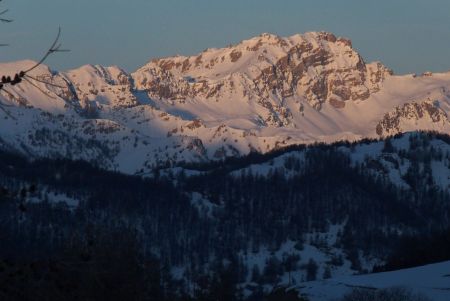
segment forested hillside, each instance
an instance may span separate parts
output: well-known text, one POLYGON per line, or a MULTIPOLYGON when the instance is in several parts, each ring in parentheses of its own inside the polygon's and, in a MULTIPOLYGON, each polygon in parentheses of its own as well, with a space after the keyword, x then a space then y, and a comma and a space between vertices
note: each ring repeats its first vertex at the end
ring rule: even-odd
POLYGON ((0 152, 0 282, 0 296, 21 296, 26 300, 50 290, 58 301, 57 295, 67 291, 69 300, 85 300, 95 295, 110 300, 141 300, 147 295, 156 300, 173 300, 177 297, 199 300, 259 300, 279 285, 290 286, 301 282, 350 274, 405 267, 450 259, 445 239, 450 230, 450 136, 433 133, 410 133, 396 136, 383 141, 367 140, 357 143, 341 143, 292 147, 264 155, 258 154, 208 164, 192 165, 160 171, 144 176, 132 176, 104 170, 82 161, 46 159, 32 160, 4 151, 0 152), (423 255, 404 254, 405 246, 423 255), (431 243, 432 251, 422 244, 424 238, 431 243))

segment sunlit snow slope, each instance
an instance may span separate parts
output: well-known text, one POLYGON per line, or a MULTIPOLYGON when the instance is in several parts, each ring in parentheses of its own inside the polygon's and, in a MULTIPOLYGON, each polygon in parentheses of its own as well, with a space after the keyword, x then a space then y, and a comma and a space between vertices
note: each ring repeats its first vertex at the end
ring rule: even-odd
MULTIPOLYGON (((52 71, 46 65, 34 70, 31 75, 41 81, 24 82, 0 92, 0 141, 3 147, 35 157, 44 156, 84 159, 108 168, 130 173, 146 172, 157 166, 175 165, 184 162, 215 160, 245 154, 254 151, 265 152, 292 144, 310 143, 318 141, 355 140, 365 137, 377 137, 422 129, 450 133, 450 73, 397 76, 379 62, 366 64, 353 48, 350 41, 325 32, 313 32, 286 38, 265 34, 225 48, 210 49, 191 57, 179 56, 152 60, 131 75, 118 67, 86 66, 65 72, 52 71)), ((12 75, 35 62, 21 61, 0 64, 0 74, 12 75)))

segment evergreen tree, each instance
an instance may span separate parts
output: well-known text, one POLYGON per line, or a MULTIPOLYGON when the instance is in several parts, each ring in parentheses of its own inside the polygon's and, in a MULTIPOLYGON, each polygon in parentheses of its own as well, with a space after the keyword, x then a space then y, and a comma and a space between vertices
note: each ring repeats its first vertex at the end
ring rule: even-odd
POLYGON ((331 278, 332 274, 331 276, 331 268, 327 265, 324 270, 323 277, 323 279, 327 279, 331 278))
POLYGON ((308 262, 306 266, 306 280, 309 281, 315 281, 317 277, 317 273, 318 267, 316 262, 311 258, 308 262))
POLYGON ((258 265, 255 264, 253 267, 252 272, 251 281, 257 283, 259 283, 261 279, 261 275, 260 270, 258 266, 258 265))

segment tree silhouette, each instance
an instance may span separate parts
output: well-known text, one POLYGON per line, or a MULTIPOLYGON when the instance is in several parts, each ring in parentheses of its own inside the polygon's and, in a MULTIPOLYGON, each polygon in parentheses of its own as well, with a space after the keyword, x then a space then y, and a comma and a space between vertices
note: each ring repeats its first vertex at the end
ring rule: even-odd
MULTIPOLYGON (((62 87, 49 82, 38 79, 30 75, 29 73, 34 70, 46 61, 48 57, 55 53, 60 52, 65 52, 70 51, 65 49, 61 49, 60 36, 61 38, 61 28, 59 28, 56 37, 51 45, 43 57, 34 65, 26 70, 22 70, 14 74, 0 74, 0 91, 3 91, 13 98, 15 98, 11 92, 6 89, 9 86, 14 86, 20 83, 24 80, 34 86, 38 88, 34 82, 40 82, 45 84, 62 88, 62 87)), ((0 12, 0 21, 3 23, 9 23, 13 21, 3 16, 8 12, 8 8, 0 12)), ((0 44, 2 46, 6 46, 9 44, 0 44)))
MULTIPOLYGON (((8 18, 3 17, 8 11, 8 9, 4 9, 6 10, 0 11, 0 22, 7 23, 9 23, 13 21, 10 19, 6 19, 8 18)), ((3 1, 1 0, 0 0, 1 3, 3 1)))
MULTIPOLYGON (((6 9, 4 10, 0 10, 0 23, 9 23, 13 21, 10 19, 8 19, 5 17, 6 13, 10 10, 6 9)), ((8 46, 8 44, 0 44, 0 48, 2 46, 8 46)), ((3 1, 1 0, 0 0, 1 3, 3 1)))

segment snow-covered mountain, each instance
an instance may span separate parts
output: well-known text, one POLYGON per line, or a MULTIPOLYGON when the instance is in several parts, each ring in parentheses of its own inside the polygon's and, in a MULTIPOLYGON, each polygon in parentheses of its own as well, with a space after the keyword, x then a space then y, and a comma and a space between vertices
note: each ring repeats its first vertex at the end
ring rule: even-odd
MULTIPOLYGON (((54 71, 45 66, 35 69, 30 75, 35 78, 0 92, 0 137, 3 147, 34 157, 64 157, 89 160, 107 168, 130 173, 146 172, 156 166, 174 165, 184 162, 199 162, 246 154, 252 151, 265 152, 293 144, 313 143, 318 141, 357 140, 364 137, 377 137, 415 130, 434 130, 448 133, 450 129, 450 73, 397 76, 379 62, 367 64, 353 48, 350 41, 325 32, 312 32, 286 38, 265 34, 226 48, 210 49, 191 57, 178 56, 153 60, 131 74, 117 67, 85 66, 65 72, 54 71)), ((0 64, 0 74, 12 75, 32 65, 32 60, 0 64)))

